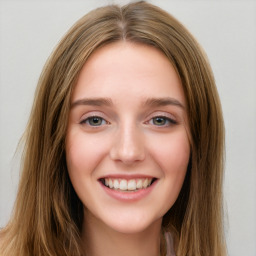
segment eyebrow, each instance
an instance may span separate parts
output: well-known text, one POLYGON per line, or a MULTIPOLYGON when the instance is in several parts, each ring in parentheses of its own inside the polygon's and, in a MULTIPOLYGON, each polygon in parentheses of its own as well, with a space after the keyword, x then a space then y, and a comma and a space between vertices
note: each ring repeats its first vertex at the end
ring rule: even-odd
POLYGON ((72 103, 71 104, 71 108, 81 105, 85 105, 98 106, 109 106, 113 105, 113 103, 111 99, 107 98, 85 98, 77 100, 72 103))
POLYGON ((171 105, 179 107, 183 109, 185 109, 185 107, 181 102, 174 98, 169 97, 166 97, 162 98, 150 98, 146 100, 143 104, 143 106, 158 107, 171 105))
MULTIPOLYGON (((158 107, 171 105, 179 107, 183 109, 185 109, 185 107, 181 102, 176 99, 168 97, 163 97, 165 98, 150 98, 145 100, 142 104, 143 107, 158 107)), ((80 105, 102 106, 113 106, 113 101, 109 98, 85 98, 74 101, 72 104, 71 102, 71 108, 73 108, 80 105)))

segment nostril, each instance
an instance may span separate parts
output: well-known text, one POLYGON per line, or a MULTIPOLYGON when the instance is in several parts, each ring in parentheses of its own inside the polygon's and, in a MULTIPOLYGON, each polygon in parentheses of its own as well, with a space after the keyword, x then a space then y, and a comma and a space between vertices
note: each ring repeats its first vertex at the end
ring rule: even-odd
POLYGON ((121 149, 114 151, 114 149, 111 153, 111 159, 116 161, 120 161, 124 163, 125 164, 129 165, 134 164, 134 163, 139 161, 143 161, 145 157, 144 152, 143 150, 139 151, 139 150, 136 151, 131 149, 129 150, 130 149, 120 150, 121 149))
POLYGON ((110 156, 112 160, 119 161, 123 162, 125 164, 130 165, 134 163, 134 162, 143 161, 145 157, 145 150, 143 141, 143 137, 142 135, 137 133, 135 128, 129 128, 129 126, 125 128, 125 130, 118 137, 118 134, 113 142, 112 147, 110 151, 110 156))

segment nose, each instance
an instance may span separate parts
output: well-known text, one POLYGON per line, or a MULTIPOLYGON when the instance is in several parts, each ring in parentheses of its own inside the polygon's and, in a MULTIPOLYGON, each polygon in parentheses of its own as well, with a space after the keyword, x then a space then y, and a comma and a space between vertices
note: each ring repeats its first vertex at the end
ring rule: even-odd
POLYGON ((115 161, 119 161, 127 165, 130 165, 140 161, 143 161, 145 157, 145 150, 143 138, 143 134, 140 132, 139 128, 134 125, 130 125, 132 126, 127 126, 119 128, 117 131, 113 140, 113 143, 110 152, 110 158, 115 161))

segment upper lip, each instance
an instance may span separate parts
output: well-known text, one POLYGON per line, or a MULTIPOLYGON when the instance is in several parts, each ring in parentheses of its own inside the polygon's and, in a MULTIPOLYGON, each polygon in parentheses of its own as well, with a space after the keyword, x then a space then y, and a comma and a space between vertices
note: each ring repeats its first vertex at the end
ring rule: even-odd
POLYGON ((155 177, 150 175, 140 174, 127 174, 129 175, 125 174, 110 174, 102 176, 98 179, 100 180, 101 179, 111 178, 114 179, 124 179, 128 180, 133 179, 140 179, 147 178, 152 179, 157 177, 155 177))

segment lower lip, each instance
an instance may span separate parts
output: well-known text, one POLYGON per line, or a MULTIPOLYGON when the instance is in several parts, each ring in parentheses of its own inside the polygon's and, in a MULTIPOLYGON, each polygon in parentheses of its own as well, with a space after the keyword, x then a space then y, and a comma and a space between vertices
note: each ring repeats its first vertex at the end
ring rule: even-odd
POLYGON ((108 188, 110 187, 107 187, 100 182, 99 182, 101 186, 108 195, 115 199, 122 201, 136 201, 141 199, 149 195, 156 185, 157 181, 156 179, 153 184, 148 187, 144 189, 140 189, 136 191, 132 192, 126 192, 108 188))

